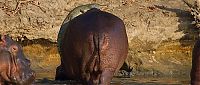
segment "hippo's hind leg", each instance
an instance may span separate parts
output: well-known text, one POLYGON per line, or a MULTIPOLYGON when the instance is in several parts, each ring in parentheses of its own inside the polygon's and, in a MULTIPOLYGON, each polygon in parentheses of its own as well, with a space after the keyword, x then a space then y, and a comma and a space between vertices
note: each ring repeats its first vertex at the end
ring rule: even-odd
POLYGON ((65 77, 64 70, 61 65, 56 68, 56 73, 55 80, 60 80, 63 81, 68 79, 65 77))
POLYGON ((110 83, 114 74, 115 71, 108 70, 104 70, 101 75, 100 78, 100 85, 110 85, 110 83))
POLYGON ((0 78, 0 85, 6 85, 3 83, 5 83, 1 77, 0 78))
POLYGON ((88 84, 89 85, 99 85, 100 81, 99 83, 100 80, 101 72, 99 71, 95 72, 90 73, 90 78, 88 84))

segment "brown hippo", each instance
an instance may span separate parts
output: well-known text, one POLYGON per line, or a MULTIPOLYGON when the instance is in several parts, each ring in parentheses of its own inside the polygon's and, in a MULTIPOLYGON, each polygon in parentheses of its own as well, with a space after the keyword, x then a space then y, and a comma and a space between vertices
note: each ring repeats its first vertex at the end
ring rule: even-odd
POLYGON ((7 35, 3 35, 1 36, 0 49, 0 85, 27 85, 31 84, 34 80, 35 78, 35 74, 30 68, 30 61, 27 59, 25 57, 23 53, 22 47, 14 41, 8 36, 7 35))
POLYGON ((119 72, 118 71, 124 62, 125 58, 127 57, 128 49, 128 41, 124 23, 121 19, 114 15, 100 10, 95 8, 92 8, 86 12, 76 17, 69 22, 66 31, 62 40, 61 50, 61 65, 57 67, 57 70, 55 79, 58 80, 80 80, 83 84, 90 85, 95 85, 99 84, 104 85, 110 85, 110 82, 115 72, 119 72))
POLYGON ((58 50, 61 55, 61 51, 63 50, 59 49, 62 47, 60 47, 62 43, 63 37, 64 34, 68 25, 69 21, 80 15, 93 8, 98 8, 99 10, 100 6, 101 5, 94 3, 92 4, 88 4, 79 6, 75 8, 71 11, 69 13, 65 19, 62 24, 62 26, 59 31, 57 41, 58 41, 58 45, 56 46, 58 46, 58 50))
POLYGON ((192 53, 192 67, 190 75, 191 77, 191 85, 200 85, 200 40, 199 40, 195 43, 192 53))

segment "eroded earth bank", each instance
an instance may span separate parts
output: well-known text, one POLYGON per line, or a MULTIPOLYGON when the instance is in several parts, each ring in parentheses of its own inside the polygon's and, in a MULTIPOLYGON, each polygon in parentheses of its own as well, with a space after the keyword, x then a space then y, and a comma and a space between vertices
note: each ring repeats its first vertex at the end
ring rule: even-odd
MULTIPOLYGON (((115 1, 111 0, 0 0, 0 33, 6 33, 10 35, 17 41, 22 44, 26 54, 32 63, 32 68, 36 71, 38 80, 45 77, 48 78, 53 79, 55 74, 55 69, 60 63, 60 57, 57 51, 56 41, 58 32, 63 20, 64 20, 69 11, 76 7, 80 5, 91 3, 98 3, 102 5, 101 9, 108 12, 112 13, 121 18, 125 23, 129 41, 129 54, 126 63, 129 66, 125 66, 121 69, 130 70, 127 68, 133 68, 131 74, 133 76, 159 76, 180 77, 184 77, 189 79, 189 75, 191 67, 191 53, 193 46, 194 42, 199 38, 198 33, 198 29, 195 28, 192 22, 194 17, 190 13, 190 11, 186 4, 180 0, 119 0, 115 1)), ((118 75, 122 76, 128 74, 122 70, 118 75)), ((190 0, 192 4, 192 0, 190 0)))

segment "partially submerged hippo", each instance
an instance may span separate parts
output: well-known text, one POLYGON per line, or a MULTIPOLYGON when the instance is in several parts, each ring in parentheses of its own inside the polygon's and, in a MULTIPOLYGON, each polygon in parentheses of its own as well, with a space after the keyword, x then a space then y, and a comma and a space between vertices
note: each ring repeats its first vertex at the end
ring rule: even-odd
POLYGON ((192 67, 190 75, 191 77, 191 85, 200 85, 200 40, 199 40, 195 43, 192 53, 192 67))
POLYGON ((14 41, 8 36, 7 35, 3 35, 1 36, 0 49, 0 85, 27 85, 31 84, 34 80, 35 78, 35 74, 30 68, 30 61, 27 59, 26 58, 23 53, 22 47, 14 41))
POLYGON ((114 15, 100 10, 95 8, 93 8, 82 14, 76 17, 69 22, 65 34, 64 32, 64 37, 61 41, 62 43, 60 47, 61 51, 61 65, 57 67, 55 80, 78 80, 82 81, 83 84, 91 85, 95 85, 99 84, 104 85, 109 85, 112 78, 115 72, 119 72, 118 71, 124 62, 125 58, 127 57, 128 49, 128 41, 124 23, 121 19, 114 15))

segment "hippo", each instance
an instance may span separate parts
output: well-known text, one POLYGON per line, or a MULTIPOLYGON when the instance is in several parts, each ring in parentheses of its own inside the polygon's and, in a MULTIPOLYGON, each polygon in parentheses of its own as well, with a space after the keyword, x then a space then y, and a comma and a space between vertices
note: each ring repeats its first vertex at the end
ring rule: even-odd
POLYGON ((22 47, 18 43, 14 41, 7 35, 3 35, 1 36, 0 49, 0 85, 29 85, 34 81, 35 77, 35 73, 30 67, 30 60, 26 59, 25 55, 23 53, 22 47))
POLYGON ((192 53, 192 67, 190 75, 191 77, 191 85, 200 85, 200 40, 197 40, 197 41, 194 46, 192 53))
POLYGON ((62 26, 59 31, 57 40, 58 42, 58 46, 57 44, 58 48, 58 51, 61 55, 62 51, 61 53, 62 50, 60 48, 62 47, 60 47, 62 43, 61 40, 62 42, 63 36, 64 34, 68 25, 68 22, 81 14, 82 14, 91 9, 94 8, 100 9, 100 6, 102 5, 95 3, 91 3, 93 4, 89 4, 81 5, 77 7, 70 11, 66 18, 64 20, 62 24, 62 26))
POLYGON ((119 71, 120 68, 123 64, 127 56, 128 50, 128 40, 124 23, 121 19, 114 15, 110 13, 102 11, 101 10, 96 8, 92 8, 86 12, 82 14, 81 14, 68 22, 68 26, 65 28, 66 30, 63 36, 63 39, 61 39, 62 44, 60 45, 61 53, 61 64, 57 67, 56 72, 55 80, 76 80, 81 82, 82 84, 87 85, 98 85, 96 84, 105 85, 110 85, 110 81, 111 81, 115 73, 119 71))

